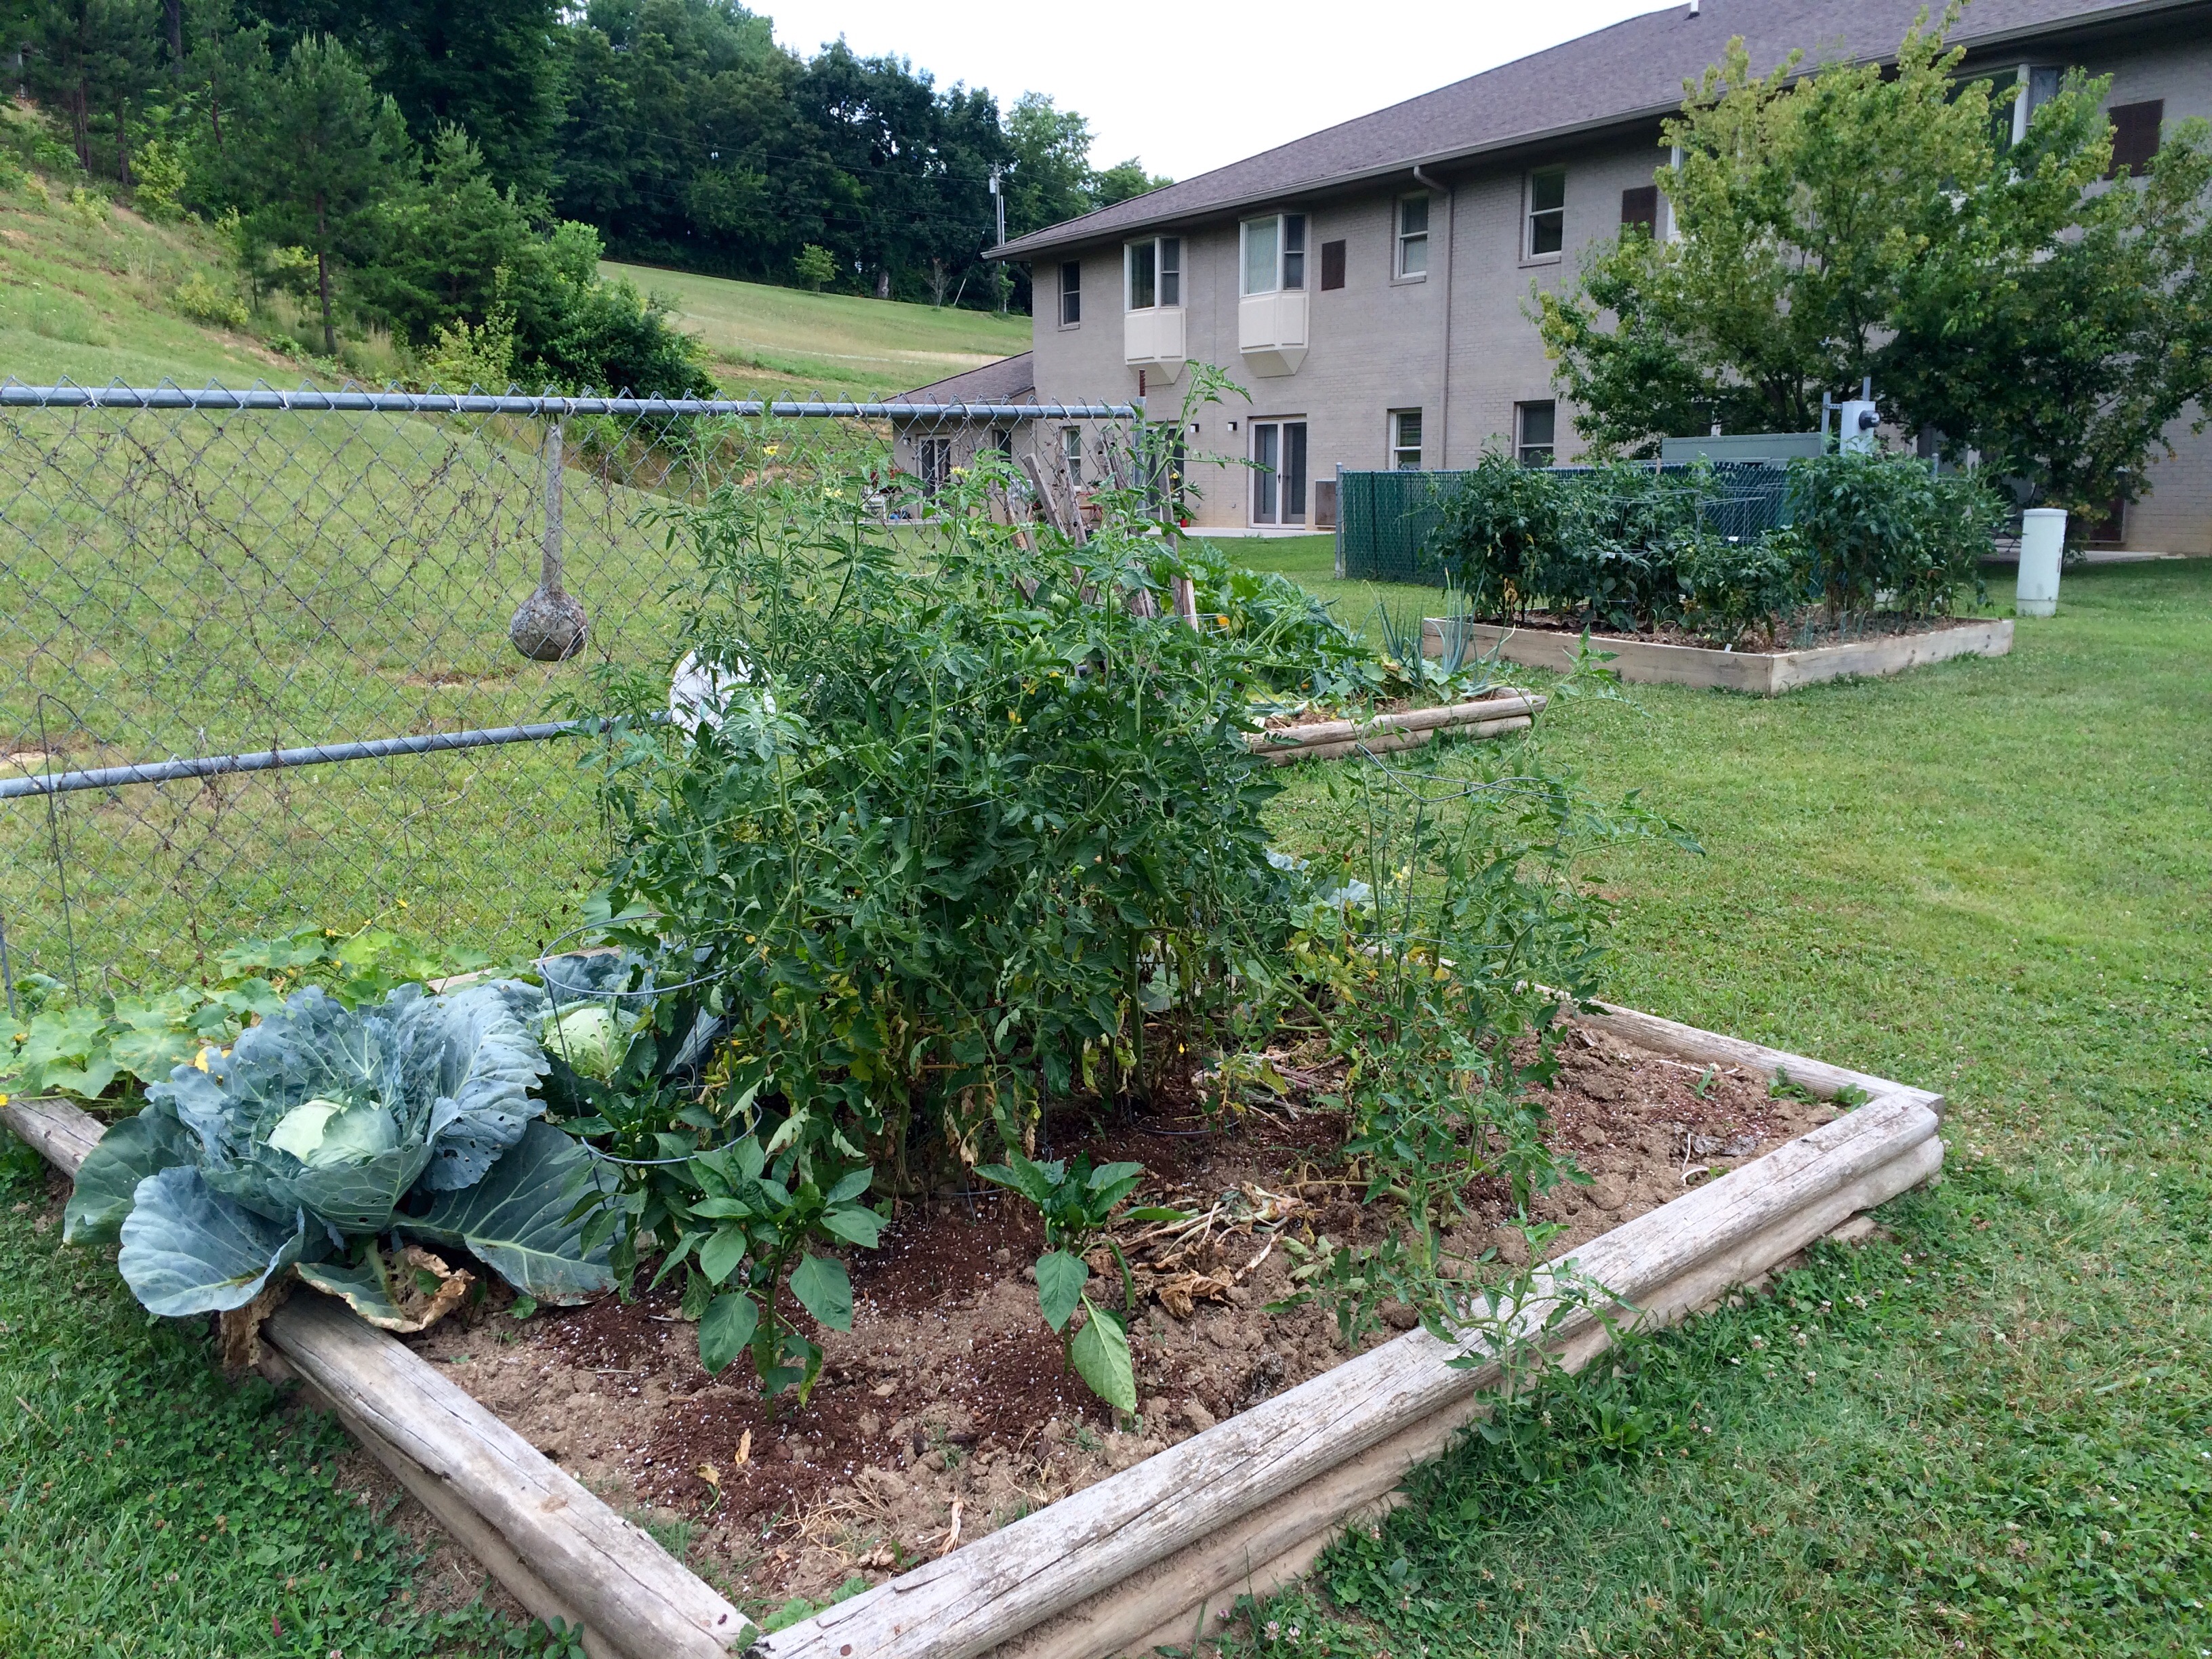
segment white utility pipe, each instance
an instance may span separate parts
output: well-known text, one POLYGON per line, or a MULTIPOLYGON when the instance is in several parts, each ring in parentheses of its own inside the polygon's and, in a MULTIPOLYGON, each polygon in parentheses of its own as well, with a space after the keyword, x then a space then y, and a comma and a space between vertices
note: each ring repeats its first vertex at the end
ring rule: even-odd
POLYGON ((2067 515, 2063 509, 2034 508, 2024 511, 2020 550, 2015 604, 2016 615, 2026 617, 2048 617, 2055 615, 2067 515))

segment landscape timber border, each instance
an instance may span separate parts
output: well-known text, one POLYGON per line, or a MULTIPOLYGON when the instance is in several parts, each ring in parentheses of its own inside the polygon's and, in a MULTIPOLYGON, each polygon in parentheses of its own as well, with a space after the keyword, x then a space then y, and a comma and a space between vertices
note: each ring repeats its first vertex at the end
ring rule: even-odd
MULTIPOLYGON (((1591 649, 1612 654, 1603 665, 1627 683, 1668 684, 1774 696, 1800 687, 1848 677, 1881 677, 1961 656, 2004 656, 2012 649, 2014 625, 2010 618, 1976 618, 1912 633, 1872 637, 1837 644, 1776 652, 1733 651, 1678 645, 1591 633, 1591 649)), ((1441 657, 1444 629, 1454 625, 1467 629, 1468 656, 1492 656, 1523 666, 1566 671, 1572 668, 1583 635, 1561 630, 1474 623, 1456 623, 1431 617, 1422 623, 1424 655, 1441 657)))
MULTIPOLYGON (((1443 1451, 1481 1413, 1501 1367, 1455 1368, 1455 1349, 1418 1328, 941 1558, 772 1634, 759 1635, 726 1601, 404 1345, 333 1303, 302 1291, 268 1321, 263 1338, 379 1460, 533 1613, 582 1621, 593 1659, 714 1659, 750 1635, 753 1659, 1101 1659, 1189 1640, 1238 1595, 1270 1590, 1299 1576, 1340 1530, 1388 1507, 1406 1473, 1443 1451)), ((1702 1309, 1941 1170, 1941 1097, 1924 1090, 1596 1002, 1570 1015, 1582 1027, 1693 1064, 1735 1066, 1832 1097, 1847 1088, 1864 1098, 1826 1124, 1583 1245, 1549 1272, 1604 1287, 1611 1309, 1573 1305, 1542 1340, 1570 1370, 1601 1354, 1617 1328, 1666 1326, 1702 1309)), ((0 1121, 71 1173, 101 1133, 98 1121, 66 1102, 25 1099, 0 1108, 0 1121)), ((1516 1310, 1516 1326, 1533 1335, 1553 1309, 1540 1295, 1516 1310)))
POLYGON ((1375 754, 1426 745, 1439 730, 1451 730, 1462 736, 1485 739, 1528 728, 1548 702, 1542 695, 1510 690, 1491 692, 1477 699, 1431 708, 1378 715, 1364 721, 1346 720, 1248 733, 1248 744, 1255 754, 1277 766, 1303 760, 1339 758, 1357 753, 1375 754))

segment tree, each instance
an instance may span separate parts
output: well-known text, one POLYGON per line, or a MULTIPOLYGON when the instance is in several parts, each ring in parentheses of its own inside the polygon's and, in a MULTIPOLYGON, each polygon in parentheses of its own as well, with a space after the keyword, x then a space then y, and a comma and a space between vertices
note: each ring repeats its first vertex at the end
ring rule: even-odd
POLYGON ((794 274, 812 291, 818 292, 836 276, 835 258, 826 249, 814 243, 803 246, 793 263, 794 274))
POLYGON ((1095 177, 1089 160, 1091 139, 1087 119, 1076 112, 1060 110, 1049 96, 1030 92, 1017 100, 1006 118, 1007 138, 1013 159, 1005 189, 1009 238, 1018 237, 1089 212, 1095 204, 1095 177))
POLYGON ((1582 434, 1600 452, 1650 453, 1660 437, 1719 422, 1735 429, 1811 429, 1823 394, 1874 379, 1884 417, 1909 429, 1936 428, 1953 455, 1975 451, 2033 495, 2081 507, 2133 491, 2164 425, 2212 394, 2212 234, 2205 226, 2209 163, 2203 123, 2179 123, 2142 181, 2100 185, 2112 154, 2102 82, 2075 79, 2034 113, 2023 146, 2008 145, 2014 87, 1957 80, 1961 53, 1943 41, 1956 7, 1936 27, 1909 32, 1893 67, 1837 65, 1799 78, 1797 58, 1754 79, 1740 40, 1689 94, 1663 133, 1681 160, 1659 174, 1680 234, 1661 242, 1637 226, 1587 255, 1574 289, 1536 299, 1537 321, 1582 434))
POLYGON ((282 68, 259 82, 240 142, 228 149, 237 194, 255 204, 241 218, 248 241, 264 246, 300 245, 313 252, 325 354, 337 355, 331 269, 339 263, 374 257, 381 207, 404 191, 415 167, 404 120, 394 100, 374 94, 362 64, 342 44, 325 36, 307 36, 294 45, 282 68))
POLYGON ((130 126, 131 114, 159 76, 156 44, 159 12, 157 0, 49 0, 32 14, 24 56, 24 82, 40 102, 66 111, 79 163, 88 173, 95 168, 94 139, 103 125, 113 147, 114 176, 126 189, 131 185, 130 126))
POLYGON ((2107 168, 2111 125, 2100 106, 2107 83, 2070 77, 2059 95, 2035 111, 2023 145, 2005 155, 1961 205, 1961 212, 1992 222, 1976 228, 1985 258, 1926 271, 1907 283, 1894 316, 1896 334, 1881 355, 1882 382, 1915 422, 1937 430, 1949 455, 1977 452, 1983 464, 2022 485, 2027 500, 2068 507, 2079 526, 2141 493, 2153 450, 2172 451, 2164 434, 2194 403, 2200 432, 2212 400, 2212 156, 2203 121, 2179 124, 2139 179, 2083 188, 2107 168))
POLYGON ((525 201, 511 185, 503 191, 494 184, 477 141, 458 126, 448 125, 436 133, 422 181, 394 179, 394 191, 378 204, 374 258, 356 276, 359 295, 404 341, 421 346, 441 327, 456 322, 485 325, 501 303, 502 273, 514 273, 533 257, 533 219, 544 217, 543 206, 525 201))
POLYGON ((368 70, 374 88, 395 99, 415 140, 427 149, 444 126, 458 125, 477 141, 495 181, 541 192, 552 183, 555 137, 561 110, 560 65, 556 39, 562 9, 552 0, 380 0, 368 6, 340 0, 240 0, 250 17, 269 26, 272 47, 282 55, 300 40, 323 35, 341 41, 368 70))
POLYGON ((1092 193, 1093 209, 1104 208, 1166 186, 1174 181, 1165 175, 1151 175, 1137 158, 1133 157, 1097 173, 1092 193))
POLYGON ((1586 258, 1578 289, 1540 299, 1539 328, 1583 416, 1577 427, 1602 447, 1644 447, 1692 411, 1736 428, 1803 430, 1815 424, 1823 392, 1854 386, 1873 369, 1901 276, 1917 262, 1950 258, 1956 250, 1946 183, 1981 172, 1990 139, 1988 83, 1958 88, 1952 78, 1960 54, 1917 24, 1901 45, 1893 76, 1875 65, 1837 65, 1799 79, 1796 53, 1765 77, 1753 77, 1741 39, 1730 40, 1722 64, 1708 70, 1662 132, 1681 159, 1659 175, 1680 235, 1659 242, 1634 226, 1586 258))

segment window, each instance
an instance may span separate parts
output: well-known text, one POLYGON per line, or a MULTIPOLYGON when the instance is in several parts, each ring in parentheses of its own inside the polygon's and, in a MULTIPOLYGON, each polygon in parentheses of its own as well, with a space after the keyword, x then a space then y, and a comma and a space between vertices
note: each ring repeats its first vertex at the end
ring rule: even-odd
MULTIPOLYGON (((2014 72, 2014 82, 2019 88, 2017 96, 1992 111, 1993 137, 2000 150, 2024 141, 2033 112, 2057 96, 2063 82, 2063 70, 2057 66, 2021 65, 2014 72)), ((2002 82, 1992 89, 1993 97, 2002 91, 2002 82)))
POLYGON ((1060 264, 1060 325, 1063 327, 1077 326, 1081 319, 1081 265, 1079 261, 1070 260, 1060 264))
POLYGON ((933 496, 948 482, 951 472, 951 440, 945 437, 927 437, 918 440, 917 447, 919 479, 925 494, 933 496))
POLYGON ((1423 418, 1420 410, 1393 411, 1389 417, 1390 465, 1393 470, 1418 471, 1422 469, 1423 418))
POLYGON ((1625 229, 1632 225, 1639 225, 1654 236, 1657 234, 1658 191, 1656 185, 1624 189, 1621 199, 1621 226, 1625 229))
POLYGON ((1426 274, 1431 199, 1425 193, 1401 198, 1398 206, 1395 276, 1400 279, 1420 277, 1426 274))
POLYGON ((1307 426, 1304 421, 1269 421, 1252 423, 1253 491, 1252 522, 1256 525, 1304 523, 1306 516, 1307 480, 1307 426))
POLYGON ((1320 286, 1322 290, 1341 289, 1346 285, 1346 244, 1343 239, 1323 243, 1321 246, 1321 275, 1320 286))
POLYGON ((1528 182, 1527 235, 1525 257, 1534 259, 1559 256, 1564 246, 1564 214, 1566 176, 1565 168, 1547 168, 1529 173, 1528 182))
POLYGON ((1128 244, 1125 251, 1126 289, 1125 302, 1127 310, 1137 311, 1180 305, 1180 238, 1169 237, 1128 244))
POLYGON ((1304 289, 1307 217, 1301 214, 1288 214, 1244 222, 1243 227, 1242 291, 1246 296, 1304 289))
POLYGON ((1556 403, 1553 400, 1522 402, 1516 405, 1516 453, 1521 465, 1531 467, 1548 467, 1553 464, 1555 450, 1556 403))
POLYGON ((2160 100, 2112 107, 2107 112, 2112 127, 2112 150, 2109 177, 2144 173, 2158 149, 2162 119, 2163 100, 2160 100))
POLYGON ((1067 477, 1072 485, 1079 486, 1083 483, 1085 450, 1083 432, 1079 427, 1070 426, 1060 428, 1061 455, 1067 477))

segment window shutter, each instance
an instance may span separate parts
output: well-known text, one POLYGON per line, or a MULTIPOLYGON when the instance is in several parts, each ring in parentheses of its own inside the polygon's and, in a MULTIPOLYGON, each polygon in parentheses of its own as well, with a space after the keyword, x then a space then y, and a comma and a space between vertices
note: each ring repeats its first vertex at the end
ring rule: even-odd
POLYGON ((1346 283, 1346 244, 1345 240, 1339 240, 1322 243, 1321 249, 1321 276, 1320 287, 1324 290, 1342 289, 1346 283))
POLYGON ((2142 173, 2158 149, 2164 100, 2155 100, 2112 107, 2107 112, 2112 126, 2112 155, 2108 177, 2142 173))
POLYGON ((1622 191, 1620 221, 1623 228, 1638 223, 1656 235, 1658 191, 1656 185, 1626 189, 1622 191))

